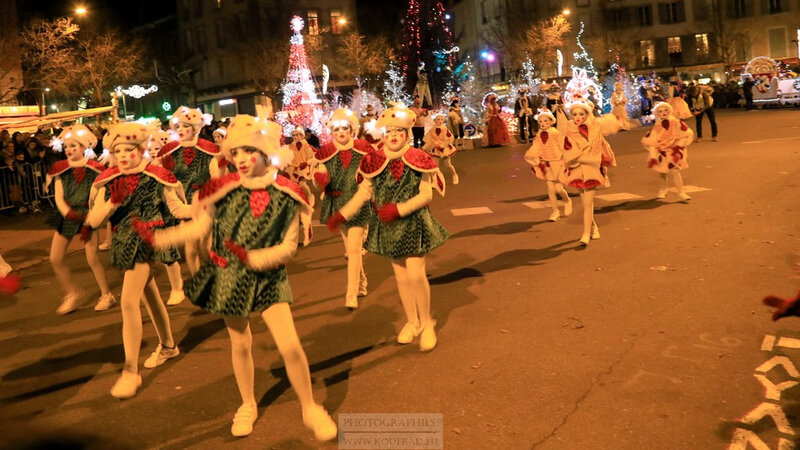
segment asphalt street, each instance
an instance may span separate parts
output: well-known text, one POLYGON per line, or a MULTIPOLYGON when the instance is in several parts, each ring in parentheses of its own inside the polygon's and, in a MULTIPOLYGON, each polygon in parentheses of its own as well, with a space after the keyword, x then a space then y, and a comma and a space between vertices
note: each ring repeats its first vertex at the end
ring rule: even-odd
MULTIPOLYGON (((574 192, 575 215, 550 223, 544 184, 533 176, 522 157, 528 145, 468 150, 454 156, 462 184, 448 186, 445 199, 435 194, 431 210, 451 234, 449 241, 430 255, 427 266, 439 339, 436 350, 420 353, 417 343, 401 347, 394 340, 404 320, 389 262, 373 254, 365 257, 370 293, 353 313, 344 308, 346 262, 341 238, 318 225, 312 245, 300 249, 288 268, 294 296, 293 315, 310 362, 316 398, 336 417, 345 413, 442 413, 444 447, 455 449, 687 449, 744 448, 761 440, 771 448, 793 442, 800 428, 800 318, 771 322, 769 309, 760 304, 765 294, 793 297, 800 286, 800 237, 797 182, 800 175, 800 111, 718 112, 719 141, 693 144, 684 178, 694 200, 681 204, 674 193, 657 201, 658 176, 646 168, 646 153, 638 142, 646 130, 639 128, 609 137, 619 163, 611 172, 612 185, 595 204, 601 239, 580 247, 581 206, 574 192)), ((320 445, 302 425, 299 406, 271 337, 259 316, 252 317, 259 417, 252 436, 237 440, 229 434, 230 421, 240 401, 231 369, 228 337, 222 320, 186 303, 168 309, 182 355, 154 370, 143 369, 144 384, 135 398, 121 402, 108 394, 123 364, 119 307, 96 314, 89 304, 64 318, 54 313, 62 293, 46 258, 50 235, 42 215, 5 219, 0 224, 0 251, 22 270, 23 288, 14 298, 0 298, 0 438, 11 449, 35 442, 70 441, 94 448, 336 448, 336 442, 320 445)), ((100 295, 78 244, 68 260, 93 300, 100 295)), ((145 318, 142 361, 158 344, 152 324, 145 318)), ((119 296, 121 272, 109 270, 113 291, 119 296)), ((169 289, 163 272, 157 276, 165 297, 169 289)))

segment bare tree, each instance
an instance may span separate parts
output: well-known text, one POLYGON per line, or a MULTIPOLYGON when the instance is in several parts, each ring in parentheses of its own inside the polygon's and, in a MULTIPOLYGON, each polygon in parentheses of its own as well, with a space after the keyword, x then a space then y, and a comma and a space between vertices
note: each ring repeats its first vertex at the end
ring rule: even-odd
POLYGON ((741 19, 727 18, 727 5, 725 1, 721 0, 709 0, 705 16, 709 18, 710 25, 712 33, 712 44, 717 57, 722 61, 727 76, 731 69, 738 59, 739 49, 750 45, 750 37, 754 31, 747 27, 741 19))
POLYGON ((90 94, 96 106, 102 105, 105 97, 118 85, 132 82, 145 75, 142 69, 143 57, 145 50, 140 41, 127 39, 118 33, 109 31, 104 33, 93 35, 78 41, 75 56, 76 61, 71 66, 67 75, 74 80, 74 84, 79 92, 90 94))
POLYGON ((518 35, 506 37, 506 54, 510 56, 510 61, 520 63, 529 57, 537 68, 541 69, 549 65, 554 67, 556 59, 555 51, 565 45, 565 38, 571 27, 570 23, 561 16, 557 16, 531 25, 518 35))
POLYGON ((69 18, 62 18, 51 21, 41 19, 35 20, 28 24, 22 32, 20 37, 23 47, 23 67, 27 80, 35 80, 29 82, 30 87, 42 89, 44 85, 50 87, 57 91, 68 91, 72 80, 64 76, 64 71, 75 63, 74 58, 74 45, 76 34, 80 28, 69 18))
POLYGON ((362 78, 366 76, 382 74, 387 67, 389 60, 394 60, 394 51, 386 39, 382 36, 365 42, 365 37, 356 31, 342 37, 339 47, 336 49, 337 59, 335 67, 339 75, 345 78, 362 78))
POLYGON ((626 67, 632 65, 636 59, 636 49, 631 43, 637 40, 634 32, 617 30, 613 31, 605 31, 587 38, 585 46, 590 54, 594 56, 594 61, 601 70, 607 69, 619 58, 619 64, 626 67))
POLYGON ((10 103, 15 104, 17 95, 23 87, 23 81, 20 54, 16 39, 10 36, 3 36, 0 40, 0 55, 3 55, 0 59, 0 105, 10 103))
POLYGON ((247 52, 251 63, 245 65, 245 73, 249 80, 251 80, 255 88, 270 95, 277 95, 283 79, 285 77, 288 66, 289 42, 274 40, 259 40, 249 44, 246 49, 240 49, 247 52))

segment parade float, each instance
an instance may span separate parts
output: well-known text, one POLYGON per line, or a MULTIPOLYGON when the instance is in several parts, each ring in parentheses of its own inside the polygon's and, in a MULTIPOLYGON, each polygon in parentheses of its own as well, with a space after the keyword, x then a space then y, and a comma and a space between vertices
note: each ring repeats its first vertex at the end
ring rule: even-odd
POLYGON ((761 106, 774 105, 795 105, 800 104, 800 79, 795 72, 781 70, 779 64, 771 58, 762 56, 754 58, 748 62, 742 73, 743 81, 748 75, 752 77, 754 84, 752 88, 754 103, 761 106))

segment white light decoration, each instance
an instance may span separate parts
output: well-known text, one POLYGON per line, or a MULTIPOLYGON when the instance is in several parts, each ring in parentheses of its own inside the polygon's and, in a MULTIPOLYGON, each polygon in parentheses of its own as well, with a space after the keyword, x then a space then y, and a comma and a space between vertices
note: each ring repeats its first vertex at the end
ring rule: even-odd
POLYGON ((163 111, 167 112, 171 111, 172 107, 172 105, 168 102, 164 101, 161 106, 163 111))
POLYGON ((330 74, 329 73, 329 69, 327 65, 323 64, 322 66, 323 82, 322 92, 324 96, 327 92, 327 87, 329 79, 330 74))
POLYGON ((557 50, 557 74, 560 79, 562 77, 563 69, 563 55, 561 51, 562 50, 557 50))
POLYGON ((132 97, 138 99, 143 97, 147 95, 158 91, 158 86, 152 85, 148 88, 143 87, 139 85, 133 85, 126 89, 119 86, 114 90, 118 93, 123 93, 124 95, 132 97))

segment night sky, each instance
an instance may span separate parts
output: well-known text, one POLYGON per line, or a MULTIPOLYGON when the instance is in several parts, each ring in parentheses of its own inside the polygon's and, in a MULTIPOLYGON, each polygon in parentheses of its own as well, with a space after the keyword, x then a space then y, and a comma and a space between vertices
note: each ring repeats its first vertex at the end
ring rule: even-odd
POLYGON ((78 23, 85 21, 102 21, 107 25, 120 28, 137 26, 165 16, 175 14, 176 2, 172 0, 133 0, 129 1, 109 0, 17 0, 18 11, 23 23, 34 17, 39 16, 50 18, 68 16, 75 17, 74 11, 79 5, 87 8, 89 12, 85 18, 78 18, 78 23))

